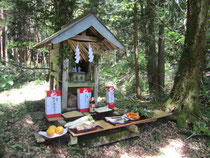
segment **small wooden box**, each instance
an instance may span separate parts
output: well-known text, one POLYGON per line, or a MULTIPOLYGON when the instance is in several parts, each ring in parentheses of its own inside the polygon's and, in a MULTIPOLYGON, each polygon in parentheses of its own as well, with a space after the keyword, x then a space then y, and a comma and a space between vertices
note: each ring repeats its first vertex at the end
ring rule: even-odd
POLYGON ((85 81, 85 73, 83 72, 74 72, 72 73, 71 74, 71 80, 74 81, 85 81))

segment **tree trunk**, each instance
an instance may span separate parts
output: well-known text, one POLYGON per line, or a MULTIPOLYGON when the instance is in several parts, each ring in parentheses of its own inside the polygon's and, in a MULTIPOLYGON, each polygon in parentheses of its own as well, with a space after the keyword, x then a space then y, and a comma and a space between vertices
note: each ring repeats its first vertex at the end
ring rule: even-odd
POLYGON ((207 24, 208 18, 208 12, 209 0, 202 0, 198 1, 188 0, 187 28, 185 38, 184 49, 180 60, 179 65, 178 71, 175 77, 174 85, 169 98, 165 103, 166 109, 172 111, 170 110, 175 110, 173 117, 177 120, 178 127, 186 127, 186 121, 188 120, 192 123, 197 120, 195 119, 200 116, 199 105, 199 101, 198 96, 200 88, 200 84, 204 62, 207 50, 206 45, 207 24))
POLYGON ((18 59, 17 48, 14 48, 14 60, 16 64, 18 63, 18 59))
POLYGON ((71 21, 73 16, 73 12, 75 7, 75 1, 73 0, 65 1, 67 0, 54 0, 55 17, 55 31, 56 31, 60 30, 61 27, 67 23, 67 21, 71 21))
MULTIPOLYGON (((2 25, 0 25, 0 62, 2 59, 2 39, 1 41, 2 37, 2 25)), ((1 14, 3 14, 3 10, 1 6, 0 9, 0 18, 1 22, 3 19, 3 15, 1 14)))
POLYGON ((146 44, 147 48, 147 71, 148 81, 150 93, 151 96, 158 94, 158 85, 157 68, 157 58, 155 42, 155 26, 154 22, 155 18, 155 11, 154 13, 155 8, 154 4, 152 0, 148 0, 150 1, 147 1, 147 7, 146 12, 149 19, 148 22, 148 28, 149 34, 147 38, 146 44))
POLYGON ((137 26, 137 8, 138 10, 137 5, 137 0, 134 5, 134 49, 135 63, 135 67, 136 83, 136 94, 137 98, 141 99, 139 98, 141 98, 141 94, 139 82, 139 73, 138 58, 138 41, 137 26))
POLYGON ((159 25, 159 34, 158 49, 158 89, 160 96, 162 95, 164 91, 165 79, 164 80, 165 76, 165 68, 164 63, 165 65, 164 50, 164 25, 159 25))
MULTIPOLYGON (((158 86, 159 96, 161 96, 162 95, 164 91, 165 79, 165 61, 164 44, 164 26, 165 25, 161 24, 159 26, 159 32, 158 49, 158 72, 157 70, 158 74, 158 86)), ((160 0, 159 3, 159 7, 162 7, 163 5, 164 0, 160 0)))
POLYGON ((7 29, 6 18, 6 14, 4 10, 3 11, 3 17, 4 25, 2 35, 2 44, 3 52, 3 56, 6 66, 8 66, 8 61, 7 46, 8 44, 6 43, 8 42, 7 39, 7 29))
POLYGON ((35 67, 38 67, 39 57, 39 52, 38 54, 37 52, 36 57, 35 67))

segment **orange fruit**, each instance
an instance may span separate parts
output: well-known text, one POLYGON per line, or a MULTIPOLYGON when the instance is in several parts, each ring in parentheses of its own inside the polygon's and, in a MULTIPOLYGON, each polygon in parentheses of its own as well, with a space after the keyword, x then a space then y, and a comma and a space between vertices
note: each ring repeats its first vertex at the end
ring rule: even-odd
POLYGON ((55 131, 57 135, 58 134, 61 135, 63 133, 64 129, 62 126, 58 126, 55 131))
POLYGON ((47 136, 51 137, 55 134, 55 130, 52 128, 48 128, 48 130, 46 132, 47 136))
POLYGON ((56 130, 56 126, 54 125, 52 125, 47 129, 52 128, 55 130, 56 130))

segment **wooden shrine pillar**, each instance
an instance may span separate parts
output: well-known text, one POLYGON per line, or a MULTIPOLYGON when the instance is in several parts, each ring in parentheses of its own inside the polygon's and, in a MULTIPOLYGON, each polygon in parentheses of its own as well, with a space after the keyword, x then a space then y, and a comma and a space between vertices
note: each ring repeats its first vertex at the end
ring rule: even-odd
POLYGON ((95 103, 97 107, 98 99, 98 91, 99 77, 99 56, 96 56, 95 54, 94 61, 94 93, 95 103))
POLYGON ((65 59, 63 62, 63 70, 62 85, 62 111, 66 110, 67 108, 68 93, 68 89, 69 73, 69 59, 65 59))
POLYGON ((54 76, 51 75, 51 72, 53 68, 53 63, 50 63, 50 76, 49 74, 50 85, 49 89, 52 90, 54 90, 54 76))

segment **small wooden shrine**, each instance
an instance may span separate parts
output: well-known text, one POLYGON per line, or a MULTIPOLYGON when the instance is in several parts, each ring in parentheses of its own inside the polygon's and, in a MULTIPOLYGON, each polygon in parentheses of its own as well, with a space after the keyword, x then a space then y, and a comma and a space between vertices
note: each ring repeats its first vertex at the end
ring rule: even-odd
POLYGON ((124 48, 123 44, 107 29, 95 15, 96 11, 93 10, 89 12, 84 14, 78 18, 62 27, 60 31, 56 32, 33 47, 36 49, 48 46, 50 53, 50 90, 58 89, 62 91, 62 111, 66 110, 68 106, 73 109, 76 108, 76 98, 77 88, 82 88, 89 87, 93 90, 93 94, 97 105, 98 92, 99 68, 98 61, 101 56, 106 58, 106 51, 110 51, 124 48), (93 61, 90 61, 90 48, 93 54, 93 61))

